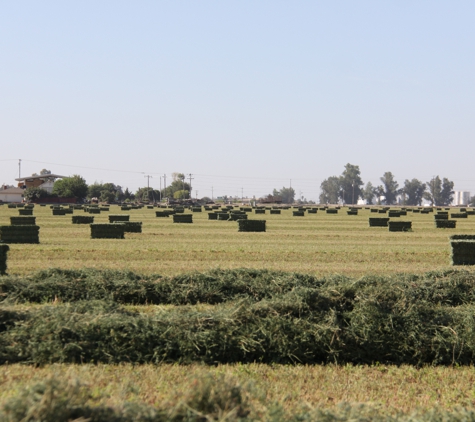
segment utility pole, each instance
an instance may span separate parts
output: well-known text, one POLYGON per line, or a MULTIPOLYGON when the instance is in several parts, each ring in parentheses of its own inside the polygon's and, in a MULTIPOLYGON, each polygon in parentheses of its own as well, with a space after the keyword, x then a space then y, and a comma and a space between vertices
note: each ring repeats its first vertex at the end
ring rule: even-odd
POLYGON ((19 167, 19 178, 21 178, 21 159, 19 159, 19 165, 18 163, 19 167))
POLYGON ((214 200, 214 188, 213 185, 211 189, 212 191, 212 198, 211 198, 213 202, 214 200))
POLYGON ((189 191, 190 198, 191 200, 191 183, 192 179, 195 179, 192 176, 192 174, 188 174, 189 178, 189 187, 190 193, 189 191))
POLYGON ((162 197, 162 193, 161 182, 162 178, 160 175, 159 179, 160 189, 159 193, 160 191, 160 196, 159 201, 161 204, 162 197))
POLYGON ((241 200, 243 203, 243 188, 241 188, 241 200))
POLYGON ((164 174, 163 178, 164 176, 164 189, 163 187, 165 193, 166 191, 166 174, 164 174))
POLYGON ((147 197, 149 201, 150 199, 150 191, 149 182, 150 178, 154 178, 150 175, 145 175, 144 178, 145 176, 148 180, 147 181, 147 197))

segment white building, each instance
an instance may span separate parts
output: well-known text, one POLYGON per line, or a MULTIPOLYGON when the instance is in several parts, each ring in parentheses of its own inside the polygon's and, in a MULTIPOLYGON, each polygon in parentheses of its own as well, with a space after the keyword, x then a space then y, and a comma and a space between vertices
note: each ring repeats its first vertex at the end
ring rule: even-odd
POLYGON ((12 187, 2 186, 0 190, 0 200, 1 202, 12 203, 21 203, 23 199, 23 197, 24 189, 15 187, 12 187))
POLYGON ((466 205, 470 203, 470 192, 468 191, 455 191, 454 194, 453 205, 457 206, 460 205, 466 205))

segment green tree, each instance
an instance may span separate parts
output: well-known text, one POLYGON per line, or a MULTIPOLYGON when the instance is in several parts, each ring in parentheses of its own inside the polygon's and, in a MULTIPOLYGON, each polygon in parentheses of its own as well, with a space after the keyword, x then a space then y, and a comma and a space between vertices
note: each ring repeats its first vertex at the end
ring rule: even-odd
POLYGON ((363 191, 362 189, 362 198, 365 200, 366 204, 371 205, 373 204, 373 200, 375 196, 376 192, 376 190, 372 184, 371 182, 367 182, 366 186, 365 187, 363 191))
POLYGON ((437 175, 427 182, 428 191, 425 193, 424 198, 431 202, 432 205, 439 206, 447 206, 451 204, 453 200, 454 190, 453 192, 454 183, 446 178, 440 179, 441 178, 437 175))
POLYGON ((24 195, 25 200, 30 201, 38 199, 46 198, 51 196, 51 194, 45 190, 38 187, 31 187, 26 189, 25 189, 24 193, 23 197, 24 195))
POLYGON ((100 198, 101 201, 112 202, 119 199, 119 198, 122 193, 121 187, 112 183, 99 183, 95 182, 95 183, 88 186, 88 192, 87 196, 89 199, 96 198, 100 198))
POLYGON ((280 190, 274 189, 273 192, 272 196, 276 197, 280 197, 282 201, 282 203, 288 204, 292 204, 294 202, 295 194, 295 190, 291 187, 289 188, 284 187, 280 190))
POLYGON ((156 202, 160 201, 161 194, 159 190, 155 190, 152 188, 147 187, 143 187, 138 189, 135 194, 135 199, 139 201, 148 202, 156 202))
POLYGON ((394 179, 394 175, 390 172, 385 172, 383 176, 380 179, 383 184, 381 187, 381 189, 385 198, 385 203, 388 205, 395 204, 397 197, 400 193, 400 190, 398 190, 398 183, 394 179))
POLYGON ((320 187, 321 193, 319 197, 319 201, 321 204, 326 203, 337 204, 340 196, 341 189, 340 184, 340 178, 336 176, 332 176, 322 182, 320 187))
POLYGON ((426 184, 421 182, 417 179, 413 178, 412 180, 405 179, 404 186, 402 191, 404 198, 404 203, 408 205, 415 206, 420 206, 424 197, 424 194, 426 190, 426 184))
POLYGON ((173 197, 175 199, 185 199, 189 198, 189 191, 185 190, 178 190, 174 192, 173 197))
POLYGON ((180 191, 188 191, 187 197, 182 199, 190 198, 191 192, 191 187, 185 180, 185 175, 182 173, 172 173, 172 177, 173 179, 171 184, 162 190, 163 197, 170 198, 174 198, 175 192, 180 191))
POLYGON ((67 177, 59 180, 54 183, 53 189, 53 193, 59 197, 70 198, 75 198, 79 200, 82 200, 86 198, 88 191, 88 186, 85 180, 81 176, 77 175, 73 175, 72 177, 67 177))
POLYGON ((362 197, 362 188, 363 184, 362 180, 360 176, 360 170, 358 165, 353 165, 349 163, 345 165, 345 169, 339 179, 340 191, 340 195, 342 199, 345 204, 353 204, 357 203, 359 197, 362 197))

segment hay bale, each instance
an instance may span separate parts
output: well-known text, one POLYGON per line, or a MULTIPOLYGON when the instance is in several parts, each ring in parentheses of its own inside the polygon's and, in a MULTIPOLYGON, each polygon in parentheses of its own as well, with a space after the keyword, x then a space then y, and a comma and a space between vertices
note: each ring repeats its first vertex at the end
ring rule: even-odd
POLYGON ((39 226, 35 225, 11 225, 9 226, 0 226, 0 241, 3 243, 30 243, 35 244, 39 243, 39 226))
POLYGON ((436 219, 435 222, 435 227, 438 228, 456 228, 456 220, 440 219, 436 219))
POLYGON ((31 208, 23 208, 18 210, 20 216, 32 216, 33 214, 33 209, 31 208))
POLYGON ((174 214, 173 217, 173 223, 193 223, 193 215, 191 214, 174 214))
POLYGON ((91 239, 124 239, 125 228, 123 223, 93 223, 90 224, 91 232, 91 239))
POLYGON ((439 220, 448 220, 449 218, 448 213, 437 213, 439 214, 434 214, 434 218, 436 221, 439 220))
POLYGON ((16 204, 8 204, 8 208, 17 208, 16 204))
POLYGON ((127 233, 142 233, 142 222, 136 222, 124 221, 116 223, 124 225, 124 232, 127 233))
POLYGON ((228 221, 230 217, 230 214, 228 213, 221 212, 217 212, 217 220, 228 221))
POLYGON ((246 220, 242 219, 238 220, 238 231, 241 232, 265 232, 266 230, 266 220, 248 220, 246 220))
POLYGON ((389 221, 388 223, 389 231, 394 232, 403 232, 412 231, 412 222, 410 221, 389 221))
POLYGON ((155 211, 156 217, 163 218, 168 218, 170 214, 169 211, 156 211, 156 213, 155 211))
POLYGON ((53 208, 52 211, 52 215, 56 216, 61 215, 61 216, 66 215, 66 210, 64 209, 57 208, 53 208))
POLYGON ((193 213, 198 212, 202 212, 202 208, 200 207, 192 207, 191 210, 193 213))
POLYGON ((336 208, 330 208, 326 209, 326 214, 338 214, 338 209, 336 208))
POLYGON ((295 216, 301 216, 301 217, 305 216, 305 212, 304 211, 300 211, 299 210, 295 211, 292 211, 294 217, 295 216))
POLYGON ((218 216, 218 214, 214 212, 210 212, 209 214, 208 212, 208 219, 211 220, 217 220, 218 216))
POLYGON ((369 226, 372 227, 388 227, 389 218, 369 218, 369 226))
POLYGON ((317 214, 317 208, 309 208, 307 211, 308 214, 317 214))
POLYGON ((449 238, 452 251, 451 255, 452 265, 475 265, 475 235, 454 235, 449 238))
POLYGON ((266 209, 264 208, 259 208, 254 210, 255 214, 266 214, 266 209))
POLYGON ((347 215, 358 215, 358 210, 348 210, 347 213, 347 215))
POLYGON ((90 224, 94 222, 94 216, 89 216, 79 215, 75 215, 77 216, 72 216, 72 223, 75 224, 90 224))
POLYGON ((121 206, 121 210, 124 211, 128 211, 132 209, 132 207, 130 206, 121 206))
POLYGON ((15 217, 11 216, 10 219, 10 224, 13 225, 36 225, 36 217, 32 216, 25 216, 15 217))
POLYGON ((400 211, 398 210, 389 210, 388 213, 388 217, 392 218, 395 217, 400 217, 401 215, 400 211))
POLYGON ((246 220, 248 219, 248 215, 246 213, 242 214, 236 213, 230 213, 229 216, 229 220, 232 221, 237 221, 241 219, 246 220))
POLYGON ((451 213, 451 218, 467 218, 468 216, 466 212, 462 212, 458 213, 451 213))
POLYGON ((0 244, 0 275, 6 275, 7 265, 7 254, 9 250, 9 246, 5 244, 0 244))
POLYGON ((128 214, 122 214, 118 215, 109 215, 109 223, 120 222, 126 222, 130 221, 130 215, 128 214))
POLYGON ((272 209, 271 211, 270 209, 270 214, 279 215, 281 214, 281 210, 279 209, 272 209))
POLYGON ((99 214, 101 213, 101 209, 97 207, 90 207, 88 210, 89 213, 92 214, 99 214))

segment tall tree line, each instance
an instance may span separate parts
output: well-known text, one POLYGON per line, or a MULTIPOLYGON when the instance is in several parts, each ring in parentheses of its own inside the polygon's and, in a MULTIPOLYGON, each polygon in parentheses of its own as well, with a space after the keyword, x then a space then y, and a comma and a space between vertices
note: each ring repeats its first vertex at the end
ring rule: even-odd
POLYGON ((401 188, 391 172, 386 172, 380 177, 381 185, 375 186, 369 181, 365 186, 361 178, 359 166, 348 163, 345 165, 344 170, 340 176, 331 176, 324 180, 320 185, 321 193, 319 199, 320 203, 333 203, 356 204, 359 199, 363 199, 369 206, 375 202, 387 205, 393 205, 400 199, 401 204, 415 206, 420 206, 424 199, 436 206, 446 206, 451 204, 453 200, 454 190, 454 183, 445 177, 441 179, 438 175, 434 177, 428 182, 423 182, 415 178, 411 180, 406 179, 403 186, 401 188))

